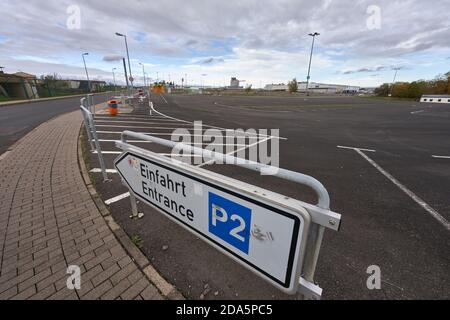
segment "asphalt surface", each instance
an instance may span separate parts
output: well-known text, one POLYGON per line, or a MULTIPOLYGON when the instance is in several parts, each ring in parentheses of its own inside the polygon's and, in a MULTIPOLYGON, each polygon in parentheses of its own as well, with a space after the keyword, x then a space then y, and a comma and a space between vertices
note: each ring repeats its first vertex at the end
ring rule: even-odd
MULTIPOLYGON (((288 138, 280 141, 280 167, 310 175, 322 182, 330 193, 332 210, 342 214, 342 226, 339 232, 326 230, 315 279, 324 290, 323 299, 450 299, 450 238, 445 222, 450 220, 450 158, 434 158, 433 155, 450 156, 450 106, 354 97, 239 97, 184 95, 155 95, 151 98, 157 110, 172 117, 228 128, 280 128, 280 136, 288 138), (381 267, 381 290, 369 290, 365 284, 369 275, 366 271, 371 264, 381 267), (364 156, 352 149, 343 149, 336 146, 357 147, 376 151, 362 151, 364 156)), ((139 205, 145 216, 142 220, 129 220, 130 208, 129 198, 110 204, 111 212, 130 236, 139 235, 143 238, 143 250, 157 269, 189 298, 197 299, 206 291, 205 299, 291 299, 296 297, 286 296, 152 209, 139 205)), ((272 177, 262 176, 234 166, 216 165, 205 168, 311 203, 316 203, 315 195, 306 188, 272 177)), ((138 124, 124 122, 120 125, 136 131, 169 132, 153 122, 165 123, 164 117, 150 117, 146 105, 142 104, 134 112, 144 127, 149 120, 148 130, 130 127, 138 124)), ((99 174, 95 174, 96 186, 104 201, 128 191, 120 183, 118 174, 111 174, 113 182, 101 183, 99 174)), ((125 131, 112 122, 100 122, 103 130, 125 131)), ((166 149, 153 145, 137 143, 141 146, 157 152, 170 152, 166 149)), ((118 155, 104 154, 107 167, 113 168, 112 161, 118 155)), ((102 142, 102 150, 116 150, 113 142, 102 142)), ((100 139, 119 139, 119 134, 100 134, 100 139)), ((92 167, 98 167, 96 155, 91 154, 92 167)), ((126 116, 114 120, 125 120, 126 116)))
MULTIPOLYGON (((30 131, 42 123, 56 116, 75 110, 79 107, 81 97, 70 97, 60 99, 50 100, 39 102, 16 104, 4 106, 0 106, 0 154, 4 153, 13 144, 30 131)), ((94 95, 94 102, 97 103, 102 102, 106 100, 106 94, 102 95, 94 95)))

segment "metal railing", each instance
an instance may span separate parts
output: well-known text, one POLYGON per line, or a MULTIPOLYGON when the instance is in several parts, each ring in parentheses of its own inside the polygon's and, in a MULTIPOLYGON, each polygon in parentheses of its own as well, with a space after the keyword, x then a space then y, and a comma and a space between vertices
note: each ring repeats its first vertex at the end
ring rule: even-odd
MULTIPOLYGON (((300 202, 304 208, 308 211, 311 217, 311 224, 305 249, 305 255, 303 265, 303 274, 300 280, 300 293, 309 298, 320 298, 322 289, 314 284, 314 276, 318 259, 325 228, 328 228, 336 231, 339 230, 341 215, 330 211, 330 198, 328 192, 321 182, 310 176, 296 172, 271 166, 248 160, 196 147, 189 145, 131 131, 123 131, 121 137, 121 141, 116 141, 116 146, 123 151, 127 151, 137 150, 141 152, 149 152, 149 151, 127 143, 126 136, 140 140, 148 141, 191 154, 200 156, 226 164, 230 164, 242 167, 258 172, 271 172, 273 176, 298 183, 309 187, 316 193, 318 200, 316 205, 300 202)), ((136 198, 130 188, 130 197, 133 216, 137 216, 137 211, 136 198)))
POLYGON ((90 107, 89 100, 89 94, 86 98, 82 98, 80 108, 83 116, 85 128, 92 152, 96 152, 98 157, 104 182, 110 181, 107 174, 106 170, 106 166, 104 160, 101 150, 100 144, 96 130, 92 112, 88 108, 90 107))

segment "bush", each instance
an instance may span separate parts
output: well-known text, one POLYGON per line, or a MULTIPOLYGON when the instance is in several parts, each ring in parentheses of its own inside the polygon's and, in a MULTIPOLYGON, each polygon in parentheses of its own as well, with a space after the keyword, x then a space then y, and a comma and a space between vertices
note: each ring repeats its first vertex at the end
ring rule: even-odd
POLYGON ((288 83, 288 88, 290 93, 293 93, 298 91, 298 83, 295 77, 293 80, 288 83))
POLYGON ((442 75, 438 75, 435 79, 431 80, 421 80, 410 82, 398 82, 392 85, 386 83, 375 89, 375 93, 379 96, 388 96, 391 92, 393 97, 418 99, 424 94, 450 94, 450 72, 445 73, 447 74, 442 75))

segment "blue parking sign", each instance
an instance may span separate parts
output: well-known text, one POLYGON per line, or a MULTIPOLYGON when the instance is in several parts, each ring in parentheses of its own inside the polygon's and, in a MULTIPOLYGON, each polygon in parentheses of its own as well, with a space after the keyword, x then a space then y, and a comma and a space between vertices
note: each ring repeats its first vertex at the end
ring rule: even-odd
POLYGON ((250 229, 251 225, 251 217, 252 213, 251 209, 213 193, 209 191, 209 232, 215 235, 223 240, 246 254, 249 252, 250 229))

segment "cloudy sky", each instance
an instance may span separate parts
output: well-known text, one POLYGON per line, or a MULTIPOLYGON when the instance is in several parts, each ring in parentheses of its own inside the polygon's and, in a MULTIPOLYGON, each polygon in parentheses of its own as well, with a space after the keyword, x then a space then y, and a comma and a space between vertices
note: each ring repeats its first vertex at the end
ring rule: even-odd
POLYGON ((123 38, 115 36, 115 32, 127 34, 133 73, 138 83, 142 80, 142 67, 139 62, 143 63, 149 78, 172 79, 178 83, 187 75, 188 84, 225 85, 233 75, 256 87, 270 83, 286 82, 295 77, 299 80, 306 80, 312 38, 307 33, 320 32, 316 40, 310 81, 371 86, 392 81, 395 67, 399 69, 397 80, 432 79, 435 75, 450 71, 450 0, 384 0, 380 1, 336 0, 226 0, 168 0, 160 1, 128 0, 80 1, 50 0, 0 0, 0 65, 8 72, 22 71, 37 74, 57 73, 66 78, 84 78, 84 71, 81 52, 90 52, 86 59, 91 78, 112 81, 112 68, 117 68, 118 81, 123 81, 123 69, 120 58, 126 54, 123 38))

